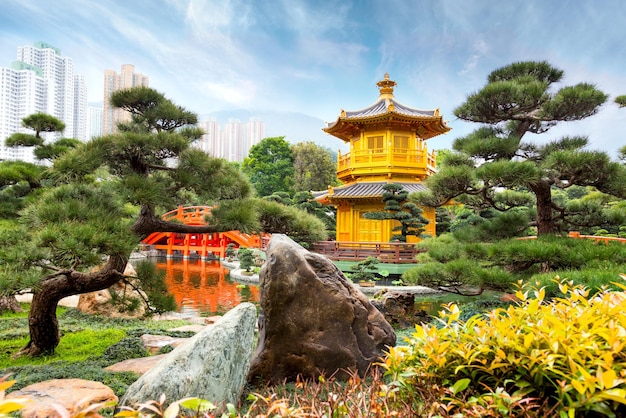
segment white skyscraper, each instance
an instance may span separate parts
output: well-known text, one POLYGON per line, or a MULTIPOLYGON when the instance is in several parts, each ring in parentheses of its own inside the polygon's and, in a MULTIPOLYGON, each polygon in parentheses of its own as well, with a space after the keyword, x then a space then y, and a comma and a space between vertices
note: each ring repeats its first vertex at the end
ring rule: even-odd
POLYGON ((206 153, 214 157, 221 158, 225 158, 223 143, 221 140, 221 131, 220 126, 215 119, 211 119, 211 120, 199 122, 199 126, 205 133, 200 140, 196 142, 195 146, 202 150, 206 153))
POLYGON ((250 118, 246 126, 246 145, 244 155, 244 157, 247 157, 251 147, 259 143, 265 136, 265 124, 261 119, 257 118, 250 118))
POLYGON ((244 139, 242 123, 237 119, 231 119, 225 124, 222 136, 222 142, 225 149, 225 154, 224 156, 228 161, 239 162, 243 161, 244 149, 244 139))
POLYGON ((89 111, 86 85, 84 76, 80 75, 76 75, 75 78, 74 89, 75 93, 74 98, 76 104, 74 114, 74 133, 73 138, 78 139, 84 142, 90 139, 87 128, 89 115, 89 111))
POLYGON ((88 139, 96 137, 102 136, 103 132, 102 126, 103 116, 103 111, 102 104, 98 105, 100 106, 89 105, 88 110, 88 123, 87 129, 88 139))
POLYGON ((230 118, 222 129, 217 121, 213 119, 199 122, 199 127, 203 129, 205 133, 194 145, 197 148, 216 158, 223 158, 232 162, 242 162, 244 158, 248 156, 249 151, 251 147, 259 143, 265 136, 265 124, 260 118, 252 118, 244 125, 237 119, 230 118))
POLYGON ((34 161, 31 149, 12 149, 4 146, 4 139, 16 132, 33 133, 21 126, 21 120, 28 115, 38 112, 43 112, 56 117, 64 122, 66 126, 64 133, 44 134, 45 141, 52 141, 63 136, 86 140, 87 96, 84 79, 74 74, 74 67, 71 58, 62 57, 59 49, 43 42, 36 42, 32 45, 20 46, 17 50, 17 60, 8 68, 1 68, 2 79, 0 81, 0 159, 34 161))
POLYGON ((30 162, 35 162, 31 148, 12 148, 4 146, 4 140, 15 132, 28 132, 21 124, 22 118, 30 114, 45 110, 46 94, 46 84, 40 69, 22 65, 14 65, 13 68, 0 67, 0 160, 22 160, 30 162))

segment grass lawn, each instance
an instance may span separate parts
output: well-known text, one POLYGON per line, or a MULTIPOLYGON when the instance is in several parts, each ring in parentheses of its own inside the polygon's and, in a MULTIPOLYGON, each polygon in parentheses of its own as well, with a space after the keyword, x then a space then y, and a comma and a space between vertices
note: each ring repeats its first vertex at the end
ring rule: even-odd
POLYGON ((10 392, 36 382, 58 378, 78 378, 99 381, 109 385, 119 397, 138 376, 133 373, 116 373, 106 372, 102 369, 120 360, 147 355, 145 349, 140 345, 139 338, 143 333, 160 334, 181 337, 190 336, 190 333, 178 333, 167 330, 189 324, 189 321, 177 320, 163 321, 132 319, 114 319, 101 316, 85 315, 73 308, 57 307, 57 314, 61 335, 61 341, 54 354, 35 358, 23 357, 15 358, 15 354, 27 344, 29 333, 27 320, 29 304, 22 304, 24 313, 8 313, 0 316, 0 377, 10 372, 17 383, 7 391, 10 392))

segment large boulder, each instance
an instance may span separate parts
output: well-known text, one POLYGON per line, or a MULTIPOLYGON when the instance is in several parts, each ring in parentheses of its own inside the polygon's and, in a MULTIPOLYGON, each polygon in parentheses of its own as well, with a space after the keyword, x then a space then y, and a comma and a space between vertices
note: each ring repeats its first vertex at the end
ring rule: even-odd
POLYGON ((242 303, 225 314, 221 319, 211 326, 206 328, 176 348, 129 387, 121 401, 121 405, 133 405, 150 400, 158 400, 163 393, 167 404, 188 397, 198 397, 222 406, 228 403, 236 404, 240 397, 245 384, 254 346, 255 326, 257 320, 256 307, 250 303, 242 303))
POLYGON ((396 336, 392 328, 382 315, 327 257, 308 251, 284 235, 274 234, 268 246, 266 262, 260 270, 260 309, 258 342, 248 378, 252 383, 279 382, 295 379, 300 375, 306 378, 314 378, 322 374, 346 378, 348 370, 363 375, 373 363, 379 361, 388 347, 395 345, 396 336))
POLYGON ((11 393, 6 396, 7 400, 14 398, 28 399, 29 401, 21 411, 21 417, 28 418, 74 416, 74 414, 86 409, 91 405, 107 402, 117 402, 117 398, 112 389, 99 382, 90 381, 81 379, 56 379, 33 384, 11 393), (63 415, 59 412, 59 408, 67 413, 63 415))

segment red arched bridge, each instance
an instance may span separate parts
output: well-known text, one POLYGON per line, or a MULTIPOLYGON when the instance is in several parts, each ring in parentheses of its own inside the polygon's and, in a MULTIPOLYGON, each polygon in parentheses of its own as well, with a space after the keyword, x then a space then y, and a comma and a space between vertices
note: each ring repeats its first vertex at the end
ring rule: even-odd
MULTIPOLYGON (((143 244, 162 253, 165 253, 168 258, 178 255, 188 259, 193 252, 204 259, 209 258, 209 253, 215 257, 224 258, 226 248, 230 243, 234 243, 235 247, 264 248, 269 240, 269 234, 252 235, 236 231, 231 231, 215 233, 184 233, 162 232, 153 233, 142 241, 143 244)), ((206 216, 210 214, 211 206, 194 206, 184 207, 180 206, 175 210, 165 213, 162 218, 168 221, 175 221, 194 226, 202 226, 207 225, 206 216)))

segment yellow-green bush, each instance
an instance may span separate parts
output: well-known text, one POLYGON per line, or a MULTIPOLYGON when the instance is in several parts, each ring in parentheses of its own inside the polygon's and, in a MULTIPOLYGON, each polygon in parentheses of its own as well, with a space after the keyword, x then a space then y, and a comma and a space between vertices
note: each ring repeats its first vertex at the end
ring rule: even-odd
POLYGON ((426 324, 416 327, 416 331, 409 339, 409 345, 391 349, 385 361, 386 373, 392 377, 400 395, 412 393, 422 385, 452 386, 447 405, 459 405, 462 399, 490 396, 503 390, 517 398, 537 399, 539 403, 548 402, 561 417, 573 417, 589 410, 608 416, 626 416, 626 293, 604 290, 590 297, 587 288, 560 281, 559 286, 564 297, 545 301, 545 290, 536 288, 521 288, 516 294, 519 304, 472 317, 466 321, 459 320, 460 310, 452 303, 441 313, 440 326, 426 324))

